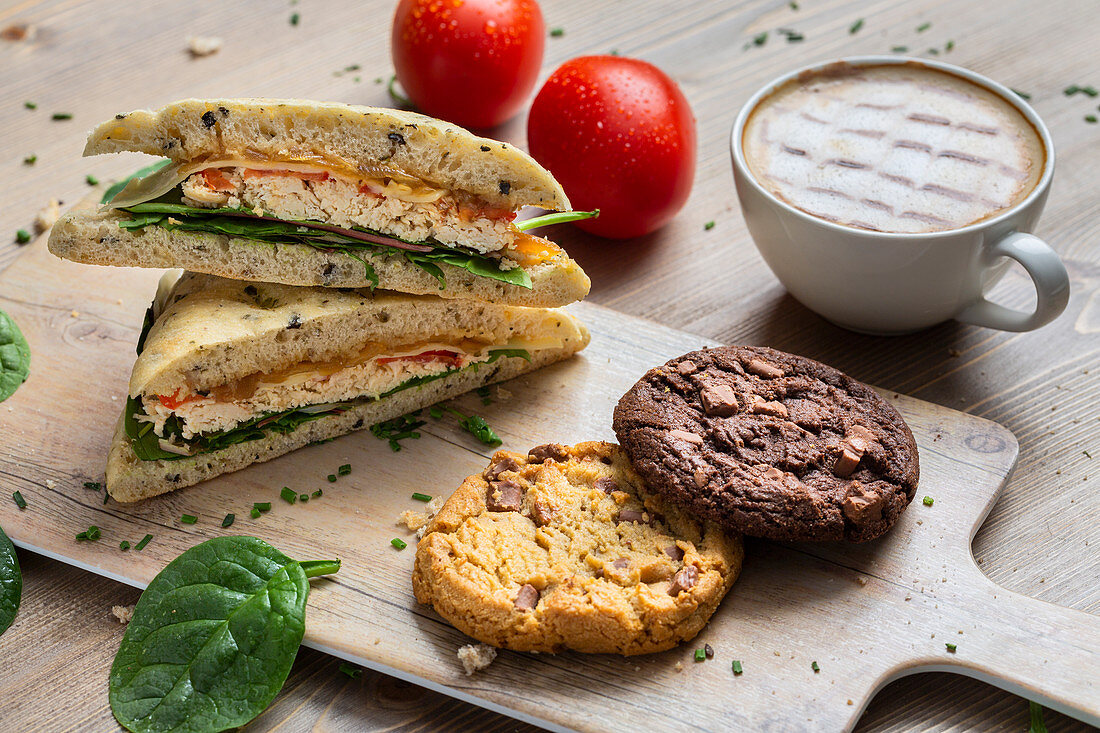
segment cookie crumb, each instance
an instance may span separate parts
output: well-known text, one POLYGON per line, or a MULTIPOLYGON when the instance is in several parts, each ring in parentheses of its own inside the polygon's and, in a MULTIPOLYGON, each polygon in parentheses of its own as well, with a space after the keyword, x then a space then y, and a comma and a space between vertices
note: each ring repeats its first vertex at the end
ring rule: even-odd
POLYGON ((398 524, 403 523, 410 531, 415 531, 418 539, 422 538, 428 525, 442 506, 444 502, 443 497, 437 496, 431 499, 425 506, 425 511, 408 510, 401 513, 398 524))
POLYGON ((45 483, 46 488, 51 489, 51 490, 56 488, 56 483, 55 481, 51 479, 47 479, 45 483))
POLYGON ((223 39, 219 37, 208 37, 192 36, 187 39, 189 53, 195 58, 204 57, 213 54, 220 50, 223 44, 223 39))
POLYGON ((112 614, 115 616, 119 623, 125 625, 129 623, 133 616, 135 605, 129 605, 125 606, 119 605, 114 605, 111 610, 112 614))
POLYGON ((675 666, 674 668, 677 673, 678 673, 682 672, 683 668, 682 662, 678 661, 675 666))
POLYGON ((497 650, 489 645, 480 643, 464 645, 458 649, 457 655, 463 666, 466 675, 469 676, 488 667, 493 662, 497 655, 497 650))

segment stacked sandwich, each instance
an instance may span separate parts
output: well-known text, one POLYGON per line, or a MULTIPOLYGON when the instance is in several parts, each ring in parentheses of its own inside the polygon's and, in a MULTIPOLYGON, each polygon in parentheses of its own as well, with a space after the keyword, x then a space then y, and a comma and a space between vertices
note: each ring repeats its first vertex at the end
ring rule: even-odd
POLYGON ((567 212, 569 201, 553 177, 522 151, 431 118, 384 109, 283 100, 180 101, 159 110, 120 115, 92 131, 85 155, 130 151, 167 157, 107 191, 101 206, 89 205, 67 214, 53 227, 49 249, 60 257, 89 264, 183 269, 164 277, 140 338, 127 401, 108 459, 105 484, 116 501, 136 501, 278 456, 302 446, 354 431, 568 357, 588 344, 588 333, 572 316, 554 308, 585 297, 590 282, 583 272, 558 246, 526 231, 561 214, 516 223, 516 212, 525 205, 567 212))

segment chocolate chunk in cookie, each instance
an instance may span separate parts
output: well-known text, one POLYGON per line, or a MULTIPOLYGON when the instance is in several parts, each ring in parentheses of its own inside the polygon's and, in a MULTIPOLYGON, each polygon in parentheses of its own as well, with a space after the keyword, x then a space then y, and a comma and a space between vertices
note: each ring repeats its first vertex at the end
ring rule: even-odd
POLYGON ((434 518, 417 550, 412 584, 418 601, 432 604, 438 613, 462 631, 483 642, 512 649, 555 652, 565 650, 638 654, 667 649, 698 634, 739 573, 742 554, 740 539, 712 523, 701 521, 651 492, 617 445, 592 441, 571 447, 554 444, 530 451, 528 462, 521 455, 499 450, 488 469, 467 479, 434 518), (512 465, 517 469, 494 473, 493 466, 512 465))
POLYGON ((763 347, 722 347, 689 353, 650 371, 620 400, 614 414, 614 430, 635 468, 655 491, 704 517, 747 534, 783 540, 870 540, 889 530, 914 496, 919 476, 918 451, 911 432, 895 409, 872 389, 834 369, 812 360, 763 347))

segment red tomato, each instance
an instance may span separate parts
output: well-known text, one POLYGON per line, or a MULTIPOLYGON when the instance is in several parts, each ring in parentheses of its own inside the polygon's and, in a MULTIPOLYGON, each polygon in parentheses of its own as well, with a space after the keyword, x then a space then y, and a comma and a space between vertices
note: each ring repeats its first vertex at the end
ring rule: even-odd
POLYGON ((541 65, 545 41, 545 25, 536 0, 400 0, 395 13, 391 40, 393 61, 398 79, 411 100, 422 112, 468 127, 487 128, 500 124, 515 115, 534 87, 541 65))
POLYGON ((567 61, 550 76, 533 102, 528 121, 528 142, 531 155, 555 175, 577 210, 601 209, 599 217, 576 222, 576 227, 610 238, 629 238, 652 232, 666 223, 683 207, 693 184, 696 153, 695 121, 687 101, 677 85, 658 68, 644 61, 613 56, 589 56, 567 61))

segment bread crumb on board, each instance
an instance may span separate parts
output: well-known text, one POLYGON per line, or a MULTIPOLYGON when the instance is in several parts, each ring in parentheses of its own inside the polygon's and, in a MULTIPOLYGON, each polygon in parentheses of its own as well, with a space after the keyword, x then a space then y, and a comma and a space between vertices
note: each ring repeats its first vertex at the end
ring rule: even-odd
POLYGON ((193 57, 204 57, 215 53, 220 50, 223 44, 223 39, 216 37, 208 37, 192 36, 187 39, 188 49, 193 57))
POLYGON ((415 531, 418 539, 423 537, 424 532, 432 519, 442 506, 444 502, 442 497, 436 496, 431 499, 425 507, 425 511, 421 511, 409 510, 402 512, 399 518, 399 523, 403 523, 409 530, 415 531))
POLYGON ((40 234, 50 229, 60 216, 60 201, 56 198, 51 198, 47 203, 36 215, 34 222, 36 232, 40 234))
POLYGON ((489 645, 481 643, 464 645, 458 649, 457 655, 463 666, 466 675, 469 676, 488 667, 497 656, 497 650, 489 645))
POLYGON ((135 605, 129 605, 125 606, 119 605, 112 606, 111 612, 121 624, 125 625, 129 623, 133 616, 135 605))

